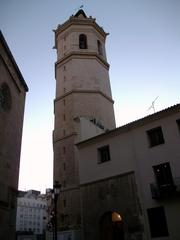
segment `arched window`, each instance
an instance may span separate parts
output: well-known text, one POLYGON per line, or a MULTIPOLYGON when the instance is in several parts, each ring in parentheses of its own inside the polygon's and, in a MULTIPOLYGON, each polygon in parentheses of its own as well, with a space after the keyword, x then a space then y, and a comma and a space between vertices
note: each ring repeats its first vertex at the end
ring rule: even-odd
POLYGON ((87 49, 87 36, 84 34, 80 34, 79 37, 79 48, 82 49, 87 49))
POLYGON ((97 39, 98 52, 99 55, 102 55, 102 45, 100 41, 98 40, 97 39))

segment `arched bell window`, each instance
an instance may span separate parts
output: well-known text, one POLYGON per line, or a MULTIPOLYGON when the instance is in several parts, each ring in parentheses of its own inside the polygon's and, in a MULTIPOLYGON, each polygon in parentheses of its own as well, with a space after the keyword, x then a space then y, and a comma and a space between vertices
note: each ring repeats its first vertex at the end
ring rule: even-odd
POLYGON ((79 37, 79 48, 82 49, 87 49, 87 36, 84 34, 80 34, 79 37))

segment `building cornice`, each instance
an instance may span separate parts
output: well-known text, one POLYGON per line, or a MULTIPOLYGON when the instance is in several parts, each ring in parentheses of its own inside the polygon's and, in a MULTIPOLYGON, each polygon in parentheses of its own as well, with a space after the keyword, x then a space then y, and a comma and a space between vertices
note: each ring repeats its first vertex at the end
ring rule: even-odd
POLYGON ((180 113, 180 104, 176 104, 178 105, 175 105, 160 111, 153 114, 149 115, 145 117, 134 121, 122 126, 111 130, 105 133, 98 135, 94 137, 78 143, 76 144, 79 149, 84 147, 90 144, 93 144, 102 140, 103 139, 120 135, 122 133, 124 133, 145 125, 161 119, 162 118, 167 117, 171 115, 176 113, 180 113))
POLYGON ((118 175, 113 176, 115 175, 113 175, 102 179, 98 179, 93 181, 91 180, 88 182, 84 183, 80 183, 80 188, 87 186, 93 185, 95 184, 104 182, 110 180, 119 178, 130 175, 135 174, 134 171, 127 171, 129 172, 122 173, 118 175))
POLYGON ((60 141, 64 141, 63 140, 71 137, 77 135, 77 134, 78 133, 74 132, 70 134, 62 137, 60 138, 55 138, 54 134, 53 137, 53 143, 56 143, 60 141))
POLYGON ((17 73, 19 79, 25 90, 26 91, 28 91, 28 87, 19 69, 18 65, 17 65, 15 60, 11 52, 5 39, 1 31, 0 32, 0 41, 10 60, 16 72, 16 75, 17 73))
POLYGON ((102 58, 104 57, 102 57, 95 52, 84 52, 74 51, 66 55, 62 58, 58 60, 55 64, 55 67, 59 67, 66 63, 70 60, 75 59, 95 59, 101 64, 108 70, 109 70, 110 65, 102 58))
POLYGON ((61 100, 69 95, 76 93, 80 94, 82 93, 95 94, 99 94, 106 98, 107 100, 114 104, 114 103, 113 99, 108 96, 101 91, 97 90, 90 90, 82 89, 84 90, 78 89, 80 90, 74 89, 70 91, 55 99, 54 101, 55 103, 61 100))
POLYGON ((76 18, 78 17, 71 16, 68 20, 61 25, 58 25, 57 29, 55 30, 54 31, 57 38, 57 35, 63 32, 68 28, 71 26, 76 25, 91 26, 97 30, 97 32, 99 32, 105 39, 106 37, 109 33, 107 33, 104 31, 102 27, 101 27, 96 23, 96 19, 94 18, 76 18))

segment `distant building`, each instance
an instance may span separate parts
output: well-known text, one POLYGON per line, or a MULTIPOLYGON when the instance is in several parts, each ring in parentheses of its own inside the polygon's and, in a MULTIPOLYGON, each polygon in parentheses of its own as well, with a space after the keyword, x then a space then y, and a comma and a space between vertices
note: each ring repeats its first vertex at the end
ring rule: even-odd
POLYGON ((20 71, 5 40, 1 32, 0 33, 0 239, 12 240, 15 239, 15 225, 16 215, 16 199, 18 184, 21 144, 23 123, 24 111, 25 99, 28 88, 20 71))
POLYGON ((174 106, 123 126, 77 144, 78 148, 80 181, 82 212, 82 219, 83 239, 88 240, 133 239, 139 239, 147 240, 157 238, 160 240, 178 240, 180 236, 179 220, 180 208, 180 104, 174 106))
POLYGON ((17 206, 16 227, 16 231, 20 233, 22 232, 26 233, 30 232, 34 234, 35 235, 41 235, 45 233, 45 231, 47 223, 47 203, 46 199, 44 195, 41 195, 39 191, 31 190, 23 193, 21 191, 19 198, 18 196, 17 206))

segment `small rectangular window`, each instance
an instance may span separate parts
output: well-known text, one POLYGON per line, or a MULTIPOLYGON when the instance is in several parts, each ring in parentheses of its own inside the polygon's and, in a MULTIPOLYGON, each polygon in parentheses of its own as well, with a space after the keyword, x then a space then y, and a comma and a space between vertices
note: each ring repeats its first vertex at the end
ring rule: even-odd
POLYGON ((157 145, 163 144, 165 142, 164 139, 162 129, 161 127, 157 127, 147 131, 148 138, 150 146, 151 147, 153 147, 157 145))
POLYGON ((164 208, 165 207, 157 207, 153 208, 147 209, 147 211, 149 223, 151 235, 152 238, 158 237, 162 237, 169 236, 167 224, 166 219, 164 208))
POLYGON ((110 161, 110 152, 109 145, 105 146, 98 148, 98 162, 99 164, 102 163, 109 161, 110 161))

